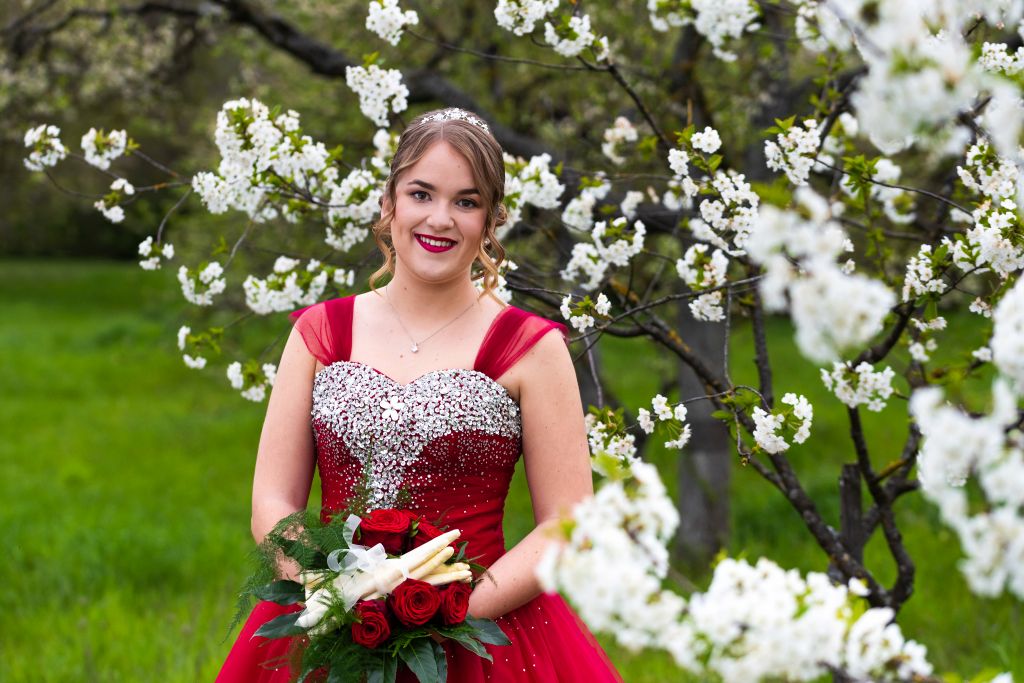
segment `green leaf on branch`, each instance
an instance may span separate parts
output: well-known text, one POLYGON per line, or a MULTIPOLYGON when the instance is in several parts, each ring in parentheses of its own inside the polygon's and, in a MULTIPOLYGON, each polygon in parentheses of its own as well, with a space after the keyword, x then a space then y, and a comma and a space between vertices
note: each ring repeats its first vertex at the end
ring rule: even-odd
POLYGON ((681 147, 690 141, 695 132, 695 124, 691 124, 681 131, 676 133, 677 139, 677 144, 681 147))

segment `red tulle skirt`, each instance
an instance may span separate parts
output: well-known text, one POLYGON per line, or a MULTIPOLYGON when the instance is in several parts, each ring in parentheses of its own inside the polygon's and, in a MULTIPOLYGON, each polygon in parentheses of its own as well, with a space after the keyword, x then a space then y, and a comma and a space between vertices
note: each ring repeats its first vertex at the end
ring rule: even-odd
MULTIPOLYGON (((589 630, 560 595, 546 593, 495 620, 512 642, 507 646, 485 646, 493 658, 493 663, 481 658, 456 643, 445 642, 449 683, 568 683, 582 681, 589 683, 622 682, 621 678, 589 630)), ((217 679, 217 683, 287 683, 292 675, 286 661, 294 646, 294 639, 285 638, 270 640, 252 636, 262 624, 283 613, 298 610, 299 606, 282 606, 269 602, 260 602, 254 609, 239 635, 217 679)), ((396 683, 416 683, 416 676, 401 666, 396 683)))

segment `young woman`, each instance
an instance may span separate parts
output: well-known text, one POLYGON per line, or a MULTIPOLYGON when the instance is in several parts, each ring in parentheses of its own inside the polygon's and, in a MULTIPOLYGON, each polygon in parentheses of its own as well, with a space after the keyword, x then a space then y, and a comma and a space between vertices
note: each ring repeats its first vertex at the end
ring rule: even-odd
MULTIPOLYGON (((260 440, 254 477, 252 531, 257 543, 283 517, 306 506, 315 466, 320 468, 324 514, 344 507, 366 467, 370 467, 371 508, 392 507, 400 490, 411 493, 410 509, 462 531, 469 556, 479 555, 490 576, 475 586, 469 602, 469 614, 495 620, 511 640, 510 646, 488 646, 493 664, 452 643, 445 642, 451 683, 490 681, 621 681, 591 633, 559 595, 542 593, 533 571, 551 537, 545 533, 552 520, 593 491, 581 401, 563 325, 503 303, 493 293, 503 252, 495 232, 505 221, 503 152, 483 121, 462 109, 445 109, 420 115, 402 132, 373 233, 386 262, 371 278, 371 292, 319 303, 291 314, 295 324, 283 353, 260 440), (509 483, 519 456, 523 457, 537 527, 511 549, 505 550, 501 518, 509 483), (373 286, 386 273, 393 275, 385 287, 373 286)), ((257 627, 289 608, 262 602, 253 611, 221 671, 218 681, 287 681, 288 668, 267 669, 262 664, 283 655, 288 641, 252 638, 257 627)), ((399 680, 416 680, 408 670, 399 672, 399 680)), ((282 567, 282 574, 289 577, 295 568, 282 567)))

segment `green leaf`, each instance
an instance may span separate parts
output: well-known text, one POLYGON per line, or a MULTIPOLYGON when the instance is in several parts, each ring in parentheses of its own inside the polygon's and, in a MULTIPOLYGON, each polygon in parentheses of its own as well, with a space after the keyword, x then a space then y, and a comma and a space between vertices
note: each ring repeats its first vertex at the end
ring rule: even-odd
POLYGON ((466 623, 478 630, 477 638, 484 643, 496 645, 509 645, 512 643, 499 626, 493 621, 485 619, 478 619, 467 615, 466 623))
POLYGON ((255 635, 272 639, 302 634, 306 631, 295 624, 301 612, 295 612, 282 615, 267 622, 256 631, 255 635))
POLYGON ((792 127, 795 120, 795 114, 785 119, 774 119, 775 123, 784 131, 788 131, 792 127))
POLYGON ((733 420, 733 415, 730 411, 722 410, 715 410, 711 415, 711 417, 721 420, 733 420))
POLYGON ((447 682, 448 666, 445 648, 440 644, 432 639, 428 641, 434 653, 435 660, 439 681, 447 682))
POLYGON ((483 645, 476 639, 470 635, 465 633, 451 634, 448 637, 475 654, 489 661, 493 661, 493 658, 483 645))
POLYGON ((304 601, 305 597, 304 589, 302 585, 296 582, 288 580, 279 580, 256 589, 255 595, 262 600, 274 602, 281 605, 289 605, 304 601))
POLYGON ((420 683, 441 683, 438 674, 437 665, 431 645, 433 641, 428 638, 422 638, 412 642, 408 647, 399 650, 399 655, 416 676, 420 683))
POLYGON ((390 655, 386 655, 384 660, 383 675, 383 683, 395 683, 397 675, 398 661, 396 657, 390 655))

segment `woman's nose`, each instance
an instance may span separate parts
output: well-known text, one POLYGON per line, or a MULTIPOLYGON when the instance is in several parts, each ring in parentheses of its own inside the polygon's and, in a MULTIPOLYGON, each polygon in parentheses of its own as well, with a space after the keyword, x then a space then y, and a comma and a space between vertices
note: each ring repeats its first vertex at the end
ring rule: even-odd
POLYGON ((450 226, 453 221, 450 209, 444 202, 437 202, 428 216, 427 222, 431 227, 440 228, 445 228, 450 226))

